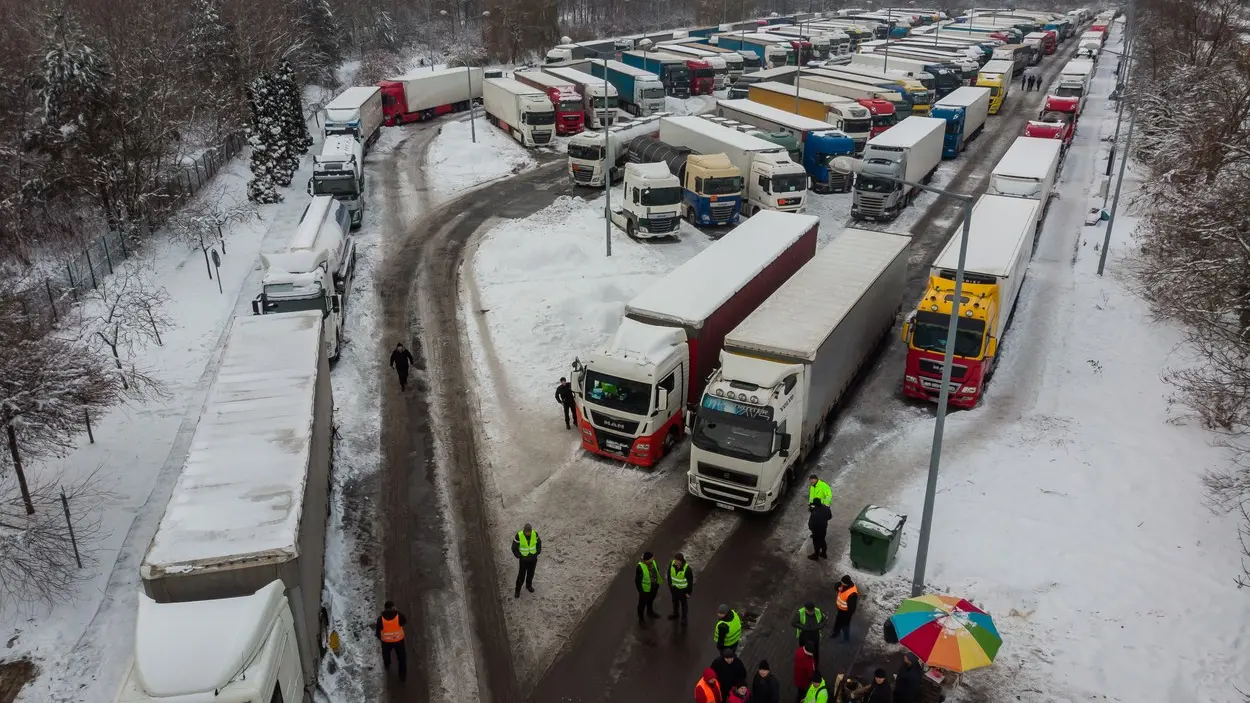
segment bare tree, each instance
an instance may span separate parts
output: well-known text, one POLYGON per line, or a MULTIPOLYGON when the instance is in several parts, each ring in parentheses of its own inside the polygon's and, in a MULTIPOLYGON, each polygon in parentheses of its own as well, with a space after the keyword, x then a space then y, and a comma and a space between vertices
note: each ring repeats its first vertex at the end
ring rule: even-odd
POLYGON ((256 204, 247 200, 227 202, 224 191, 200 194, 180 210, 167 225, 168 234, 172 240, 185 243, 202 251, 209 278, 213 276, 208 251, 219 243, 224 254, 226 249, 225 232, 230 225, 244 222, 260 217, 256 204))
POLYGON ((98 287, 84 294, 77 309, 87 345, 110 355, 123 391, 133 391, 140 394, 162 394, 162 384, 149 376, 134 360, 135 353, 153 342, 160 344, 160 333, 172 323, 163 311, 169 299, 167 290, 152 282, 148 269, 136 260, 103 279, 98 287))
POLYGON ((63 481, 55 473, 34 478, 24 494, 7 474, 0 477, 0 601, 5 607, 19 609, 29 604, 61 602, 72 597, 80 583, 92 575, 96 552, 101 542, 107 535, 101 524, 99 505, 110 496, 103 488, 98 468, 84 477, 63 481), (33 505, 34 511, 24 509, 33 505))

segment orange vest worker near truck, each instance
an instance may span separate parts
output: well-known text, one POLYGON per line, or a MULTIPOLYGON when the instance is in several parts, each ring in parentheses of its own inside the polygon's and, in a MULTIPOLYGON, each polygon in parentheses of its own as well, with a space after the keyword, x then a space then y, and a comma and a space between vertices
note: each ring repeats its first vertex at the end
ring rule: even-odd
POLYGON ((395 609, 393 602, 385 601, 384 607, 375 624, 375 634, 380 641, 384 669, 389 670, 392 651, 396 655, 399 679, 402 683, 406 678, 406 654, 404 642, 404 627, 406 623, 406 617, 395 609))

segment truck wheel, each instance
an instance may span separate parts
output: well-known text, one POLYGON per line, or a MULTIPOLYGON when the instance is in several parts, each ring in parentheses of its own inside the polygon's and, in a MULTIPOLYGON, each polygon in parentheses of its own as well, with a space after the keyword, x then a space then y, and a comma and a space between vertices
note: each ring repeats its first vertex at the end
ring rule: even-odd
POLYGON ((626 232, 628 237, 632 239, 636 239, 635 232, 635 227, 633 221, 627 221, 626 232))
POLYGON ((668 456, 675 448, 678 441, 678 433, 676 428, 672 428, 667 434, 663 442, 662 449, 662 456, 668 456))

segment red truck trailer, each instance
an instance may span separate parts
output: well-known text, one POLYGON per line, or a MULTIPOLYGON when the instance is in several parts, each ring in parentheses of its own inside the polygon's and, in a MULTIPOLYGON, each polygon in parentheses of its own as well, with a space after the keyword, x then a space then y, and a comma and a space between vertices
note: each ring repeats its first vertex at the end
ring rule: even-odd
POLYGON ((717 366, 725 336, 815 255, 819 221, 817 217, 763 210, 642 292, 625 306, 624 317, 612 338, 584 361, 574 360, 574 384, 583 449, 640 466, 653 466, 683 437, 685 411, 700 401, 707 380, 717 366))
POLYGON ((561 135, 570 135, 582 132, 584 128, 583 98, 573 84, 543 71, 516 71, 512 78, 526 85, 541 90, 549 96, 556 113, 556 134, 561 135))
POLYGON ((482 95, 483 68, 450 68, 436 71, 419 71, 381 81, 377 84, 382 94, 384 123, 389 126, 427 120, 449 113, 467 110, 474 101, 480 102, 482 95))

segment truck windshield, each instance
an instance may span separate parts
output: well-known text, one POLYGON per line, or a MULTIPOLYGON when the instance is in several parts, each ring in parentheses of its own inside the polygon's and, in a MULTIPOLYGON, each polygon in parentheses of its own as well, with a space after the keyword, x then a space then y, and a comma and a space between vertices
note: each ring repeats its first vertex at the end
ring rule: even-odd
POLYGON ((1081 88, 1060 86, 1056 89, 1055 94, 1061 97, 1070 98, 1080 98, 1083 92, 1081 88))
POLYGON ((571 99, 569 100, 560 101, 558 109, 562 112, 567 112, 580 113, 583 109, 581 100, 577 100, 571 99))
POLYGON ((843 129, 849 133, 861 133, 870 132, 872 125, 872 118, 866 119, 850 119, 844 120, 843 129))
POLYGON ((715 74, 714 69, 709 68, 707 69, 698 69, 694 72, 695 78, 714 78, 715 74))
POLYGON ((901 185, 893 181, 868 175, 858 175, 855 186, 857 190, 869 192, 889 193, 895 190, 901 189, 901 185))
POLYGON ((550 125, 555 123, 555 115, 554 110, 542 112, 533 112, 527 113, 526 123, 530 125, 550 125))
MULTIPOLYGON (((913 327, 912 344, 919 349, 936 352, 945 352, 950 319, 950 315, 928 311, 918 311, 913 327)), ((961 318, 958 324, 954 354, 961 357, 976 358, 980 356, 985 328, 985 321, 961 318)))
POLYGON ((945 133, 948 135, 957 135, 961 133, 962 129, 962 121, 957 117, 953 119, 948 119, 946 123, 945 133))
POLYGON ((357 182, 353 176, 348 175, 343 177, 313 178, 313 195, 346 196, 353 196, 358 194, 357 182))
POLYGON ((326 305, 324 299, 319 297, 288 299, 273 299, 268 297, 264 297, 264 314, 274 314, 313 310, 326 312, 326 305))
POLYGON ((656 88, 647 88, 642 91, 641 96, 643 99, 654 100, 662 100, 665 96, 665 92, 663 87, 656 88))
POLYGON ((773 176, 771 180, 771 193, 776 194, 801 192, 807 190, 808 180, 808 176, 805 172, 795 174, 778 174, 773 176))
POLYGON ((721 178, 710 178, 704 180, 704 194, 709 195, 736 195, 741 193, 742 187, 742 177, 723 177, 721 178))
POLYGON ((896 114, 892 113, 891 114, 877 115, 873 116, 872 121, 873 127, 890 127, 896 124, 897 119, 896 114))
POLYGON ((657 188, 644 189, 641 196, 641 204, 645 206, 663 206, 679 204, 682 200, 682 189, 679 187, 663 187, 657 188))
POLYGON ((671 83, 679 85, 684 84, 689 84, 691 77, 689 69, 682 67, 674 67, 669 69, 668 76, 671 83))
POLYGON ((603 159, 602 148, 597 146, 583 145, 570 143, 568 146, 568 156, 573 159, 597 161, 603 159))
POLYGON ((775 433, 772 421, 744 417, 705 408, 700 408, 691 441, 697 448, 723 455, 750 461, 765 461, 771 458, 775 433))
MULTIPOLYGON (((593 99, 593 108, 602 110, 605 106, 605 98, 601 96, 593 99)), ((606 99, 608 109, 614 109, 617 107, 617 96, 612 96, 607 98, 606 99)))
POLYGON ((651 385, 644 383, 625 379, 588 370, 585 376, 585 398, 590 402, 633 415, 647 415, 651 404, 651 385))

